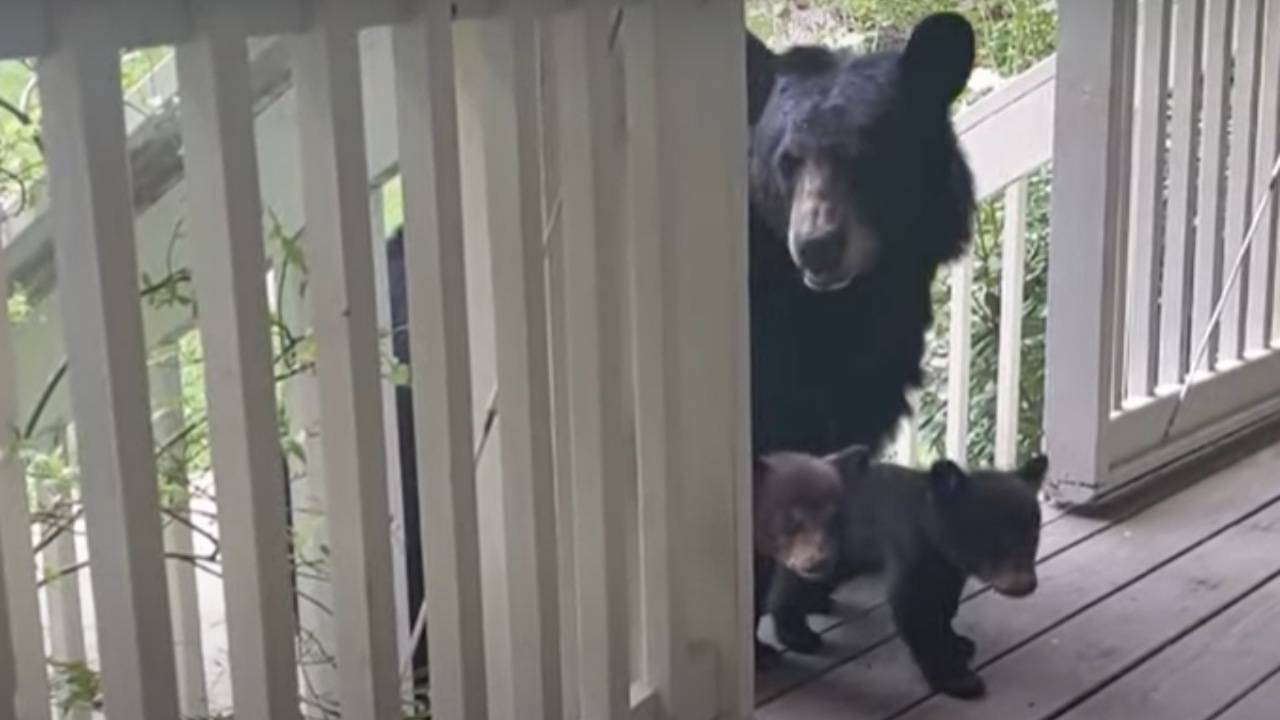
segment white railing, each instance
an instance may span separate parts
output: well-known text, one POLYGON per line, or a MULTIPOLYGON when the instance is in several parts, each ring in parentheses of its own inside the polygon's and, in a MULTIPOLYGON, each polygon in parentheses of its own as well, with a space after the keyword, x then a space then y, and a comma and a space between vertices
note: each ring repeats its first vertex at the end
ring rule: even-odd
POLYGON ((1227 283, 1277 154, 1280 129, 1280 1, 1145 0, 1139 3, 1117 1, 1109 3, 1060 3, 1057 126, 1048 344, 1049 383, 1046 400, 1046 433, 1057 470, 1054 488, 1065 500, 1086 500, 1108 492, 1154 468, 1223 439, 1280 410, 1280 367, 1273 347, 1278 333, 1275 204, 1264 214, 1237 281, 1227 292, 1220 323, 1210 328, 1211 317, 1227 283))
MULTIPOLYGON (((375 269, 359 30, 391 25, 396 120, 404 204, 417 456, 431 662, 431 711, 434 718, 745 717, 751 698, 746 405, 745 86, 723 79, 743 76, 742 6, 734 1, 629 3, 614 46, 617 11, 606 3, 284 0, 220 3, 144 0, 68 5, 21 0, 0 6, 0 57, 37 56, 61 310, 92 590, 92 643, 53 637, 62 652, 97 657, 107 717, 170 720, 191 707, 191 678, 180 682, 173 641, 193 628, 168 608, 191 587, 166 582, 155 447, 144 339, 119 61, 122 46, 176 44, 191 256, 203 349, 235 715, 248 719, 302 715, 286 488, 281 482, 265 268, 262 148, 256 144, 247 37, 285 34, 292 54, 308 277, 306 298, 315 333, 320 441, 332 581, 337 696, 343 717, 398 718, 405 713, 389 525, 385 433, 375 269), (497 425, 485 455, 474 465, 476 402, 496 380, 497 425), (471 357, 478 327, 492 327, 492 370, 471 357)), ((8 451, 0 470, 0 717, 49 718, 49 689, 23 471, 8 451)), ((12 343, 0 333, 0 422, 19 425, 12 343)), ((48 613, 66 615, 76 593, 49 593, 48 613)))

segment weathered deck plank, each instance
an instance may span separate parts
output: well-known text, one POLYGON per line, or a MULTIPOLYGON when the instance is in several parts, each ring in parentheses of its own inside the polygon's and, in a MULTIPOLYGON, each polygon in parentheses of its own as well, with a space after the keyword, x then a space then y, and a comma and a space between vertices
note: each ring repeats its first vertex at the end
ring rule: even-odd
MULTIPOLYGON (((1133 507, 1116 510, 1117 522, 1069 517, 1045 527, 1041 590, 1034 598, 1016 603, 985 592, 973 597, 960 612, 960 626, 979 642, 979 663, 990 663, 1164 566, 1209 538, 1233 526, 1254 511, 1280 498, 1280 488, 1272 480, 1272 469, 1280 460, 1280 450, 1270 448, 1204 482, 1194 485, 1154 505, 1140 498, 1133 507)), ((826 657, 809 659, 789 657, 782 679, 761 678, 762 701, 757 716, 761 720, 844 718, 884 718, 897 716, 930 697, 901 643, 893 638, 887 611, 882 605, 854 617, 827 635, 830 648, 826 657), (809 685, 782 697, 776 696, 809 678, 809 685)), ((1000 691, 993 687, 993 699, 972 705, 980 717, 1014 718, 1021 715, 991 714, 1000 691)))
MULTIPOLYGON (((1063 716, 1063 720, 1102 720, 1118 718, 1155 718, 1197 720, 1208 718, 1267 679, 1280 663, 1280 580, 1272 580, 1262 587, 1131 672, 1087 699, 1063 716)), ((1238 562, 1237 558, 1224 558, 1228 565, 1238 562)), ((1277 706, 1271 706, 1271 717, 1278 715, 1277 706)))
POLYGON ((1277 667, 1269 678, 1240 701, 1229 708, 1221 714, 1213 718, 1213 720, 1274 720, 1280 708, 1280 667, 1277 667))

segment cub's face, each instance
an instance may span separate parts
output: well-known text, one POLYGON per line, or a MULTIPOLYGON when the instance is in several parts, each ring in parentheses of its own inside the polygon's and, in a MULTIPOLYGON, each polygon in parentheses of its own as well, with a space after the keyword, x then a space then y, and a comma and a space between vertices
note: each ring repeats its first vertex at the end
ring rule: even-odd
POLYGON ((1011 597, 1025 597, 1037 588, 1036 557, 1040 534, 1041 515, 1038 494, 1046 475, 1048 463, 1044 456, 1037 456, 1013 471, 987 470, 966 473, 949 460, 938 461, 930 470, 930 501, 935 509, 942 542, 954 560, 974 576, 991 585, 998 593, 1011 597))
POLYGON ((843 485, 839 474, 831 463, 821 458, 797 453, 775 453, 756 460, 754 471, 754 530, 756 549, 805 579, 821 580, 833 572, 838 556, 838 518, 843 495, 843 485))

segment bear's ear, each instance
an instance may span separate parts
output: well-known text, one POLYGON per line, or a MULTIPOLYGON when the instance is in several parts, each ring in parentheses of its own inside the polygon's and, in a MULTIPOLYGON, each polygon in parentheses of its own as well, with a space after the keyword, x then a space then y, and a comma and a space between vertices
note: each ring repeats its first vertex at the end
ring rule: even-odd
POLYGON ((823 458, 826 462, 835 468, 843 480, 847 481, 857 478, 866 473, 872 463, 872 453, 868 447, 861 445, 853 445, 823 458))
POLYGON ((975 37, 972 25, 958 13, 943 12, 930 15, 915 26, 903 54, 902 63, 903 80, 911 97, 926 104, 948 106, 964 91, 970 77, 975 59, 975 37))
POLYGON ((1018 475, 1027 483, 1037 490, 1041 487, 1046 477, 1048 468, 1048 459, 1046 455, 1041 454, 1033 457, 1026 461, 1018 470, 1018 475))
POLYGON ((943 500, 952 498, 965 491, 969 484, 969 476, 953 461, 946 459, 942 459, 935 462, 929 470, 929 481, 934 497, 943 500))
POLYGON ((752 469, 752 485, 753 489, 758 489, 765 479, 773 470, 773 466, 771 460, 766 456, 761 456, 757 455, 753 456, 752 469))
POLYGON ((755 35, 748 30, 747 35, 747 55, 746 59, 747 73, 748 117, 749 126, 754 126, 762 115, 772 91, 777 75, 777 56, 755 35))

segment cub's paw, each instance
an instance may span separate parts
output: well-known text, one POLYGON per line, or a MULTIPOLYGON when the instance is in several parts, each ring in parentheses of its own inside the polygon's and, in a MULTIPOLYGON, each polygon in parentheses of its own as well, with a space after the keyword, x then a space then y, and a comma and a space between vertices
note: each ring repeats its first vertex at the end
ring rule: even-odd
POLYGON ((975 699, 983 697, 986 692, 985 683, 978 675, 967 667, 945 676, 930 678, 929 683, 934 691, 960 699, 975 699))
POLYGON ((757 640, 755 644, 755 652, 754 656, 755 670, 758 673, 766 673, 776 668, 780 665, 782 660, 781 653, 775 648, 767 644, 757 640))
POLYGON ((966 664, 973 660, 976 654, 977 647, 975 641, 968 637, 963 635, 955 634, 953 642, 956 653, 966 664))
POLYGON ((780 621, 776 618, 775 629, 778 640, 787 648, 799 654, 815 654, 821 647, 823 643, 822 637, 811 629, 801 616, 798 620, 788 621, 780 621))
POLYGON ((828 615, 832 614, 835 608, 835 602, 832 595, 823 593, 813 593, 805 603, 807 612, 811 614, 824 615, 828 615))

